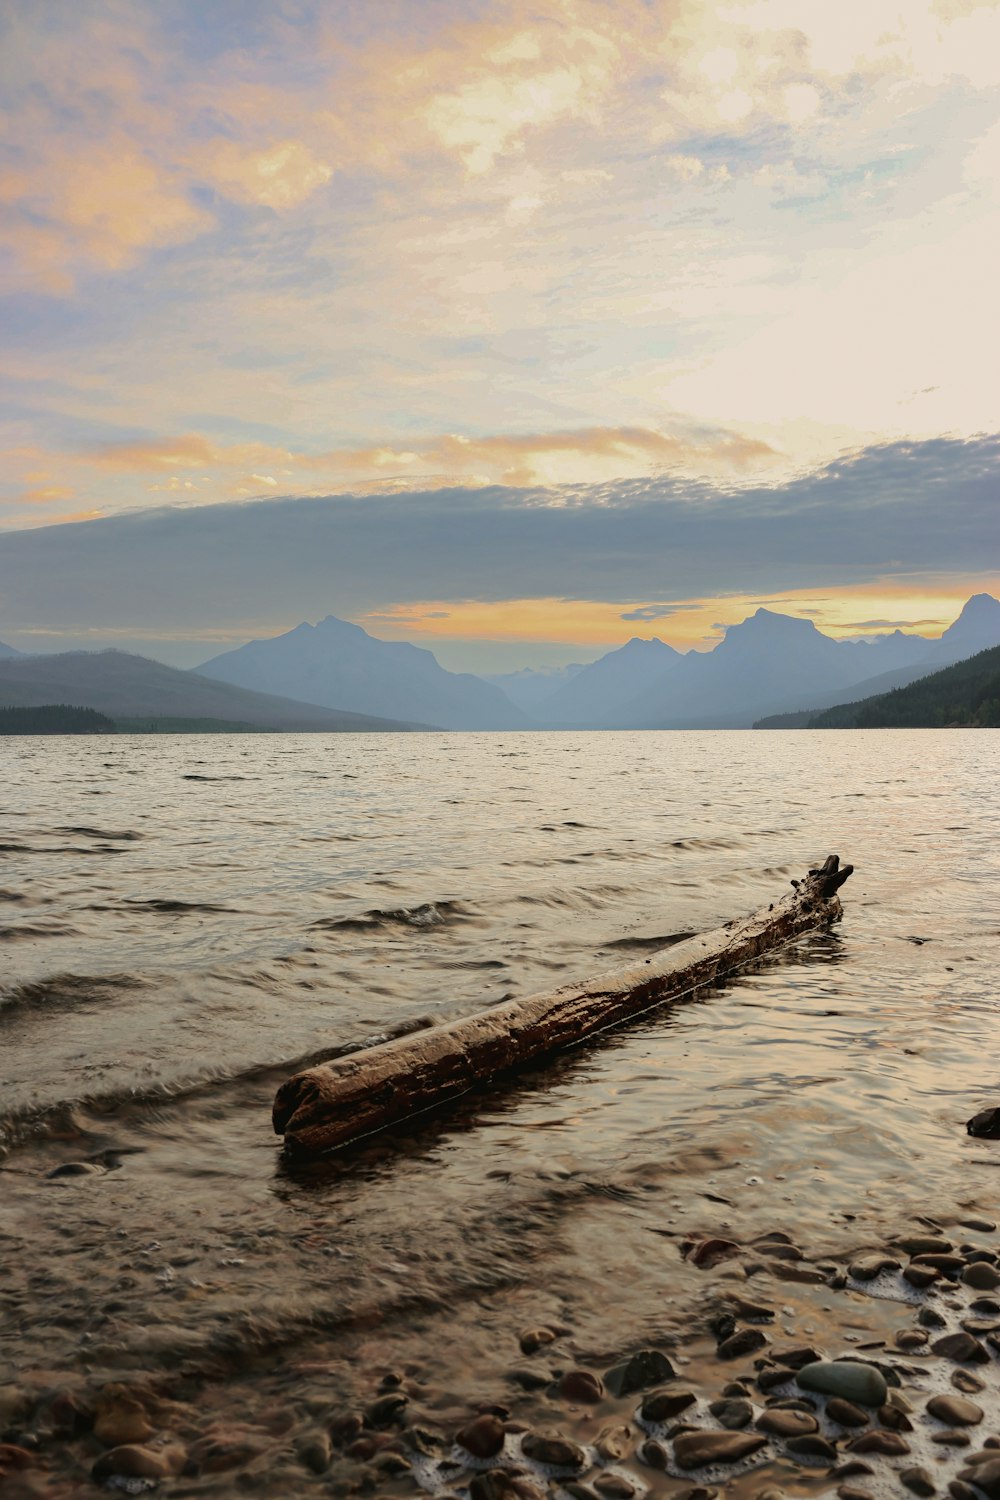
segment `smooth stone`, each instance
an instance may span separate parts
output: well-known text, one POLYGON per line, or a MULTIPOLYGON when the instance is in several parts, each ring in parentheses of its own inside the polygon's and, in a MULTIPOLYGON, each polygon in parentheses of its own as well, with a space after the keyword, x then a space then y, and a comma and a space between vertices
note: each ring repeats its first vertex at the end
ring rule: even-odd
POLYGON ((716 1463, 734 1463, 760 1450, 767 1442, 766 1437, 751 1433, 712 1432, 698 1430, 680 1434, 674 1441, 674 1455, 679 1468, 692 1469, 716 1463))
POLYGON ((616 1398, 647 1389, 660 1383, 676 1378, 676 1373, 669 1360, 659 1350, 643 1350, 634 1354, 627 1360, 615 1366, 604 1374, 604 1382, 609 1392, 616 1398))
POLYGON ((689 1263, 704 1269, 709 1269, 722 1261, 736 1257, 740 1254, 741 1248, 736 1242, 716 1237, 710 1237, 693 1246, 686 1257, 689 1263))
POLYGON ((799 1458, 832 1464, 836 1462, 838 1455, 834 1444, 817 1433, 796 1436, 788 1439, 786 1443, 787 1452, 799 1458))
POLYGON ((785 1491, 779 1487, 771 1485, 763 1487, 755 1491, 751 1500, 786 1500, 785 1491))
POLYGON ((719 1493, 718 1489, 708 1486, 690 1486, 672 1496, 674 1500, 715 1500, 719 1493))
POLYGON ((769 1341, 760 1328, 749 1327, 738 1330, 720 1343, 717 1348, 717 1357, 724 1360, 730 1360, 742 1358, 764 1347, 769 1341))
POLYGON ((986 1493, 990 1500, 1000 1500, 1000 1457, 981 1463, 976 1463, 960 1470, 959 1477, 960 1481, 973 1483, 986 1493))
POLYGON ((758 1430, 784 1438, 796 1437, 818 1432, 819 1425, 816 1418, 810 1414, 794 1410, 772 1408, 762 1413, 755 1424, 758 1430))
POLYGON ((880 1371, 871 1366, 852 1361, 819 1361, 799 1369, 796 1375, 797 1382, 805 1389, 839 1396, 866 1406, 881 1406, 885 1402, 888 1388, 885 1379, 880 1371))
POLYGON ((46 1180, 55 1180, 95 1175, 101 1170, 97 1165, 90 1162, 74 1161, 61 1164, 51 1169, 43 1175, 46 1180))
POLYGON ((397 1424, 409 1402, 408 1397, 401 1392, 394 1391, 379 1397, 365 1408, 365 1419, 367 1424, 375 1428, 384 1428, 397 1424))
POLYGON ((918 1329, 906 1329, 898 1330, 893 1338, 897 1347, 904 1352, 912 1352, 919 1348, 925 1347, 930 1339, 926 1329, 916 1328, 918 1329))
POLYGON ((889 1456, 903 1455, 910 1452, 910 1448, 904 1437, 897 1432, 884 1429, 875 1429, 852 1440, 849 1445, 852 1452, 877 1453, 889 1456))
POLYGON ((600 1378, 591 1372, 583 1369, 574 1369, 564 1373, 560 1379, 558 1389, 561 1397, 570 1402, 582 1402, 588 1404, 595 1404, 601 1401, 604 1395, 604 1386, 600 1378))
POLYGON ((843 1485, 838 1487, 837 1494, 840 1500, 875 1500, 870 1492, 859 1487, 848 1485, 843 1485))
POLYGON ((878 1420, 882 1427, 897 1432, 909 1432, 913 1430, 913 1426, 906 1411, 897 1406, 891 1404, 887 1404, 878 1409, 877 1416, 878 1420))
POLYGON ((748 1426, 753 1418, 753 1406, 747 1399, 733 1398, 712 1402, 709 1407, 710 1414, 727 1430, 739 1430, 748 1426))
POLYGON ((523 1354, 531 1355, 540 1349, 553 1343, 557 1336, 553 1330, 547 1327, 540 1327, 523 1331, 519 1338, 519 1346, 523 1354))
POLYGON ((917 1235, 900 1238, 893 1243, 907 1254, 913 1256, 925 1254, 949 1254, 955 1249, 951 1241, 940 1237, 924 1235, 917 1235))
POLYGON ((794 1378, 794 1373, 788 1367, 763 1367, 757 1374, 756 1383, 760 1391, 765 1394, 772 1390, 789 1384, 794 1378))
POLYGON ((862 1475, 871 1476, 874 1471, 871 1466, 855 1457, 846 1461, 833 1470, 831 1478, 841 1480, 862 1475))
POLYGON ((945 1429, 932 1434, 932 1441, 942 1446, 957 1447, 969 1447, 972 1439, 966 1429, 945 1429))
POLYGON ((617 1462, 626 1456, 631 1448, 632 1439, 630 1429, 627 1424, 619 1423, 603 1428, 595 1440, 594 1447, 599 1457, 607 1462, 617 1462))
POLYGON ((869 1415, 859 1407, 840 1397, 833 1397, 827 1402, 826 1414, 831 1420, 846 1428, 853 1428, 865 1426, 869 1421, 869 1415))
POLYGON ((751 1301, 738 1296, 733 1296, 728 1299, 732 1310, 735 1316, 746 1322, 768 1322, 773 1321, 775 1313, 773 1308, 765 1304, 751 1301))
POLYGON ((931 1347, 933 1353, 958 1363, 988 1363, 990 1357, 983 1345, 971 1335, 964 1331, 960 1331, 937 1340, 931 1347))
POLYGON ((963 1256, 957 1253, 932 1253, 913 1257, 911 1265, 929 1267, 938 1271, 951 1279, 955 1279, 965 1267, 965 1261, 963 1256))
POLYGON ((921 1466, 911 1466, 900 1471, 900 1479, 903 1485, 922 1500, 927 1500, 936 1493, 936 1487, 928 1470, 921 1466))
POLYGON ((817 1285, 824 1284, 827 1280, 827 1275, 824 1271, 804 1265, 773 1260, 769 1262, 769 1270, 780 1279, 786 1281, 806 1285, 817 1285))
POLYGON ((503 1423, 496 1415, 483 1414, 456 1432, 455 1440, 457 1444, 475 1457, 481 1459, 488 1459, 496 1456, 503 1448, 506 1434, 503 1423))
POLYGON ((989 1233, 995 1232, 997 1228, 997 1223, 989 1219, 971 1218, 960 1222, 961 1227, 972 1230, 989 1233))
POLYGON ((985 1382, 972 1372, 961 1369, 957 1369, 951 1372, 951 1383, 959 1390, 967 1394, 977 1394, 985 1389, 985 1382))
POLYGON ((729 1382, 722 1388, 722 1396, 728 1398, 747 1398, 752 1394, 750 1389, 743 1381, 735 1381, 729 1382))
POLYGON ((646 1466, 659 1471, 665 1471, 668 1465, 669 1457, 667 1450, 660 1442, 654 1439, 648 1439, 641 1443, 637 1451, 637 1459, 646 1466))
POLYGON ((523 1473, 511 1473, 498 1468, 474 1476, 469 1487, 470 1500, 544 1500, 544 1493, 534 1481, 523 1473))
POLYGON ((771 1358, 779 1364, 794 1370, 800 1369, 807 1364, 819 1362, 820 1358, 818 1351, 811 1347, 804 1346, 784 1347, 771 1350, 771 1358))
POLYGON ((593 1480, 593 1489, 610 1500, 630 1500, 636 1492, 636 1485, 624 1475, 616 1473, 604 1473, 593 1480))
POLYGON ((954 1480, 949 1483, 948 1489, 950 1494, 954 1500, 979 1500, 978 1494, 969 1484, 959 1480, 954 1480))
POLYGON ((329 1438, 325 1433, 318 1433, 304 1439, 297 1445, 297 1454, 304 1466, 317 1476, 327 1471, 330 1465, 331 1449, 329 1438))
POLYGON ((918 1290, 925 1290, 939 1279, 939 1271, 929 1266, 910 1264, 902 1272, 903 1278, 918 1290))
POLYGON ((967 1122, 967 1132, 974 1137, 993 1139, 1000 1138, 1000 1106, 980 1111, 967 1122))
POLYGON ((579 1470, 583 1468, 586 1462, 586 1454, 579 1445, 560 1435, 547 1435, 534 1431, 530 1431, 522 1437, 522 1451, 527 1457, 535 1462, 562 1469, 579 1470))
POLYGON ((642 1419, 648 1422, 664 1422, 672 1420, 697 1402, 697 1394, 689 1390, 672 1391, 666 1390, 653 1392, 646 1396, 640 1408, 642 1419))
POLYGON ((932 1397, 926 1404, 926 1410, 932 1416, 950 1426, 976 1426, 983 1420, 984 1414, 981 1408, 974 1403, 961 1397, 944 1394, 932 1397))
POLYGON ((529 1393, 547 1388, 551 1383, 551 1377, 541 1373, 537 1370, 518 1368, 514 1368, 507 1371, 506 1378, 529 1393))
POLYGON ((960 1278, 964 1284, 978 1291, 992 1291, 1000 1287, 1000 1270, 986 1261, 976 1261, 967 1265, 963 1271, 960 1278))
POLYGON ((851 1262, 848 1268, 850 1275, 857 1280, 864 1281, 872 1280, 885 1271, 895 1271, 900 1269, 900 1262, 889 1255, 883 1254, 867 1254, 851 1262))
POLYGON ((917 1320, 921 1326, 931 1329, 939 1329, 947 1326, 946 1319, 934 1308, 925 1305, 918 1313, 917 1320))

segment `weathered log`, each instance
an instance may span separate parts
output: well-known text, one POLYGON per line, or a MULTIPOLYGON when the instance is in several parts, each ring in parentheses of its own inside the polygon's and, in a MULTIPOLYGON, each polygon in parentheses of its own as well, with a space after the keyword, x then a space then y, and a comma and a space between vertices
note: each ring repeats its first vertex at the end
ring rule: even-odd
POLYGON ((305 1070, 286 1081, 277 1092, 273 1109, 273 1130, 284 1135, 286 1148, 311 1153, 329 1150, 457 1097, 476 1085, 720 979, 805 930, 829 924, 843 914, 837 890, 854 869, 831 854, 824 865, 793 885, 793 891, 747 917, 658 951, 649 959, 550 991, 507 1002, 464 1019, 392 1040, 305 1070))

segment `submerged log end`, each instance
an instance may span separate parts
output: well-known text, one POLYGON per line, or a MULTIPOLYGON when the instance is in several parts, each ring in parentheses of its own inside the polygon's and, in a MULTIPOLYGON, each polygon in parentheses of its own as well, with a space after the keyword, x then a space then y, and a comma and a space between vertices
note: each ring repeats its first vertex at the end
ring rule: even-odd
POLYGON ((831 897, 846 881, 854 871, 854 866, 849 864, 841 867, 838 854, 830 854, 821 867, 808 871, 809 879, 815 886, 817 894, 824 899, 831 897))

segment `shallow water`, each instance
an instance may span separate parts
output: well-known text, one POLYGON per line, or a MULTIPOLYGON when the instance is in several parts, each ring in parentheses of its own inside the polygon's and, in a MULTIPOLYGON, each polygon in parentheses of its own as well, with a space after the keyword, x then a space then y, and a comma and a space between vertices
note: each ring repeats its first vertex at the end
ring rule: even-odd
POLYGON ((86 1371, 88 1378, 180 1368, 197 1373, 207 1403, 260 1402, 279 1371, 289 1400, 308 1402, 316 1381, 348 1402, 388 1368, 410 1371, 441 1414, 503 1384, 522 1328, 541 1321, 566 1327, 576 1361, 594 1362, 689 1326, 704 1287, 678 1250, 686 1236, 783 1231, 814 1255, 842 1254, 918 1216, 988 1211, 1000 1197, 1000 1144, 970 1140, 963 1121, 1000 1097, 997 1010, 1000 734, 991 731, 53 738, 5 740, 0 883, 0 1034, 6 1155, 0 1223, 4 1310, 18 1340, 0 1351, 0 1381, 32 1371, 86 1371), (269 1123, 274 1088, 302 1061, 587 974, 764 905, 831 850, 855 864, 837 929, 804 938, 729 985, 659 1011, 425 1120, 311 1168, 286 1162, 269 1123), (71 1160, 97 1169, 72 1179, 44 1175, 71 1160))

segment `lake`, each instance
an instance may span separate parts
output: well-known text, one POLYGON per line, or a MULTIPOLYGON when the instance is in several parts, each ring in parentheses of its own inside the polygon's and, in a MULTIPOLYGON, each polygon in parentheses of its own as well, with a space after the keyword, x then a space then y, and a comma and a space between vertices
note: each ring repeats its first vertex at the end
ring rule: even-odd
MULTIPOLYGON (((997 1216, 1000 1144, 967 1137, 965 1119, 1000 1098, 997 1013, 1000 731, 940 731, 201 736, 6 739, 0 849, 0 1038, 3 1048, 2 1300, 9 1332, 0 1357, 0 1383, 39 1392, 143 1380, 188 1410, 188 1449, 200 1422, 245 1435, 244 1485, 287 1494, 318 1482, 299 1452, 311 1429, 402 1387, 432 1426, 492 1403, 532 1421, 550 1399, 518 1342, 527 1329, 547 1328, 563 1365, 600 1370, 624 1349, 684 1346, 709 1315, 705 1274, 683 1257, 688 1241, 782 1237, 813 1265, 883 1243, 904 1225, 997 1216), (315 1165, 287 1162, 269 1123, 274 1089, 304 1061, 589 974, 767 904, 831 851, 856 865, 836 928, 808 935, 730 983, 660 1010, 413 1124, 315 1165), (65 1163, 83 1163, 78 1176, 47 1176, 65 1163)), ((817 1329, 824 1313, 813 1286, 788 1280, 776 1294, 790 1323, 817 1329)), ((189 1492, 228 1483, 236 1465, 197 1460, 189 1492)), ((66 1445, 53 1472, 66 1485, 100 1449, 66 1445)), ((316 1462, 335 1493, 349 1493, 340 1470, 316 1462)), ((413 1482, 384 1464, 379 1486, 413 1482)))

